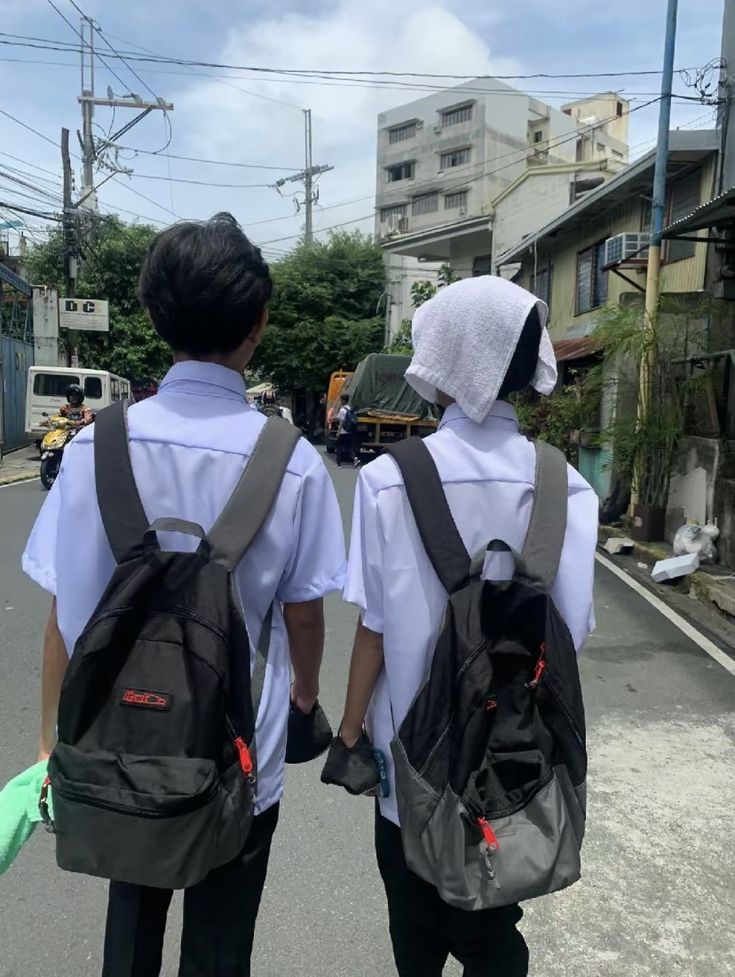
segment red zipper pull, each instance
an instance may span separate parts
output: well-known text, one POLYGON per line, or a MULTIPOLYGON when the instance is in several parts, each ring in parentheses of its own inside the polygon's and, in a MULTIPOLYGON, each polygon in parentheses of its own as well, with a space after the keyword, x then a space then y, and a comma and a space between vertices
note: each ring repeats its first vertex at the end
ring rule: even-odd
POLYGON ((234 744, 238 752, 240 765, 243 772, 248 777, 252 774, 253 768, 252 758, 251 757, 250 752, 243 738, 238 736, 234 740, 234 744))
POLYGON ((536 664, 532 680, 528 683, 528 687, 534 689, 538 686, 546 665, 545 655, 546 651, 546 645, 542 642, 540 649, 540 654, 536 664))
POLYGON ((499 842, 493 828, 485 818, 480 817, 476 820, 481 830, 486 843, 490 852, 497 852, 499 849, 499 842))

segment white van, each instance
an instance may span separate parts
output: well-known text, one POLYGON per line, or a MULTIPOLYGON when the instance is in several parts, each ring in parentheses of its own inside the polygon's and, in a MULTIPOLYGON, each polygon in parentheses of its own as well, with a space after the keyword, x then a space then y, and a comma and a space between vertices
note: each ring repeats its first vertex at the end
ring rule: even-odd
POLYGON ((25 431, 29 441, 40 441, 49 429, 43 425, 45 415, 55 414, 66 401, 66 391, 70 384, 79 384, 85 392, 85 402, 95 413, 116 400, 131 399, 131 381, 105 371, 79 368, 34 366, 28 369, 25 431))

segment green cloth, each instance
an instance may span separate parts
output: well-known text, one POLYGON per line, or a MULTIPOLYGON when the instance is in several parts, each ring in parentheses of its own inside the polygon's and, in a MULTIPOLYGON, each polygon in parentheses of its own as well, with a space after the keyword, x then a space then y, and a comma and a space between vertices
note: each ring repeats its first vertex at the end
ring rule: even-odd
POLYGON ((354 374, 346 383, 341 392, 349 395, 351 407, 358 413, 372 411, 397 415, 416 416, 423 420, 437 417, 435 407, 426 401, 405 381, 405 373, 411 361, 410 357, 393 354, 370 354, 360 362, 354 374))
MULTIPOLYGON (((38 805, 42 787, 47 773, 47 761, 40 761, 11 780, 0 792, 0 876, 9 868, 23 845, 30 837, 35 829, 36 824, 42 820, 38 805)), ((50 795, 49 791, 49 808, 51 814, 50 795)))

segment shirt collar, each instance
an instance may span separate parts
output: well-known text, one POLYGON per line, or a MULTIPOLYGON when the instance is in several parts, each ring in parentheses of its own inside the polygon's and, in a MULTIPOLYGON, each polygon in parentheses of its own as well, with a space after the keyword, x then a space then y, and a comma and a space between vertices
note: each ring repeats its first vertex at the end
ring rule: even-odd
MULTIPOLYGON (((500 423, 511 424, 518 428, 518 423, 516 412, 512 405, 504 401, 496 401, 484 421, 477 426, 483 428, 500 423)), ((474 424, 457 403, 453 403, 447 408, 439 425, 439 430, 446 426, 464 422, 474 424)))
POLYGON ((246 397, 246 388, 243 376, 231 369, 214 363, 191 360, 174 364, 161 382, 159 391, 208 396, 243 401, 246 397))

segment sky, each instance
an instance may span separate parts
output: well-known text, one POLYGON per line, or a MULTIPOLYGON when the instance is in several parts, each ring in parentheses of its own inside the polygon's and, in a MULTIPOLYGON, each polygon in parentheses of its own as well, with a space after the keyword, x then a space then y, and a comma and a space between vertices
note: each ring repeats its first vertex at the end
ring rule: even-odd
MULTIPOLYGON (((426 72, 462 75, 659 71, 662 59, 666 0, 622 0, 602 5, 583 0, 432 0, 218 0, 75 0, 76 5, 95 20, 114 49, 221 64, 303 70, 426 72)), ((314 229, 322 236, 335 225, 372 231, 375 178, 376 121, 378 113, 428 93, 423 90, 374 84, 369 78, 345 81, 200 68, 110 60, 96 67, 96 94, 135 92, 150 98, 149 90, 175 104, 172 113, 154 112, 124 135, 119 162, 134 172, 111 179, 99 190, 100 210, 163 226, 179 218, 203 218, 228 209, 272 259, 293 248, 303 230, 303 212, 296 212, 293 194, 300 185, 286 182, 280 195, 273 184, 304 166, 304 108, 312 109, 314 162, 335 167, 320 178, 314 229), (179 155, 248 165, 232 166, 181 160, 179 155)), ((79 15, 72 0, 0 0, 0 108, 37 132, 31 132, 0 113, 0 202, 55 211, 61 176, 59 135, 62 125, 72 130, 72 152, 79 152, 76 132, 80 125, 78 53, 14 45, 18 36, 78 44, 79 15), (8 172, 34 186, 8 181, 8 172)), ((719 57, 723 0, 680 0, 675 66, 689 70, 719 57)), ((661 84, 659 74, 613 78, 521 79, 509 83, 555 106, 583 94, 618 88, 635 106, 655 97, 661 84)), ((658 107, 653 105, 630 115, 630 142, 633 158, 654 147, 658 107)), ((697 102, 674 101, 671 127, 712 128, 713 109, 697 102)), ((95 118, 98 136, 116 130, 135 115, 128 110, 97 108, 95 118)), ((31 235, 42 240, 43 220, 26 216, 31 235)), ((450 85, 450 81, 403 78, 399 84, 450 85)), ((684 78, 677 75, 675 92, 693 95, 684 78)), ((79 160, 74 159, 76 187, 80 185, 79 160)), ((0 221, 12 216, 0 203, 0 221)), ((107 49, 98 36, 98 51, 107 49)))

